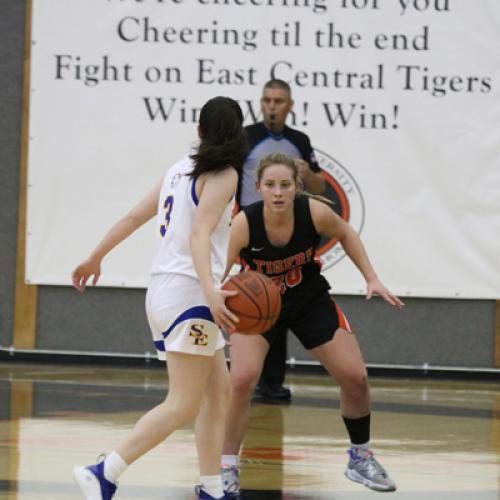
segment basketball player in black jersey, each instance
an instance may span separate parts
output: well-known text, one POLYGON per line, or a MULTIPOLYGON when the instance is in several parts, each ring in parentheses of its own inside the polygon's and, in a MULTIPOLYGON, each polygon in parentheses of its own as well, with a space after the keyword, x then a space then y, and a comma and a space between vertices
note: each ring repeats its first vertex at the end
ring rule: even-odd
POLYGON ((232 397, 227 419, 222 471, 226 492, 237 498, 239 493, 239 451, 248 418, 250 399, 261 370, 263 361, 274 336, 282 331, 282 326, 288 327, 340 385, 342 414, 350 439, 349 460, 345 473, 348 478, 375 490, 394 491, 397 487, 370 451, 370 395, 366 368, 356 338, 343 314, 329 294, 329 284, 321 274, 319 262, 314 257, 321 236, 338 239, 346 253, 360 271, 367 283, 367 300, 377 294, 395 308, 401 308, 404 304, 383 285, 375 273, 361 240, 353 228, 322 201, 298 193, 298 170, 294 161, 285 155, 275 154, 263 159, 257 171, 257 185, 263 200, 247 207, 235 217, 232 223, 228 257, 228 270, 239 254, 247 266, 272 278, 280 287, 282 294, 282 309, 277 325, 263 335, 232 334, 231 339, 231 371, 232 397))
MULTIPOLYGON (((279 153, 285 154, 293 158, 299 170, 300 181, 308 192, 321 195, 325 189, 325 181, 311 145, 309 137, 304 133, 286 125, 286 120, 294 105, 289 84, 279 79, 271 79, 264 85, 260 101, 263 120, 257 123, 244 127, 249 145, 249 152, 245 160, 239 180, 237 195, 238 204, 242 208, 261 199, 260 193, 256 189, 256 170, 261 160, 270 154, 279 153)), ((262 374, 256 389, 258 395, 268 401, 288 401, 291 396, 290 390, 283 386, 285 376, 287 351, 287 335, 285 330, 284 334, 277 335, 264 362, 262 374)))

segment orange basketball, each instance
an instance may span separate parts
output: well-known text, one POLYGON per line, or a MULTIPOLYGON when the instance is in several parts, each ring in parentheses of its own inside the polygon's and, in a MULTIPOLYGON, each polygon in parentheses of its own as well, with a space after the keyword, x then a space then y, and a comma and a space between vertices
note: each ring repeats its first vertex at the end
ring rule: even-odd
POLYGON ((247 271, 231 277, 222 287, 225 290, 237 290, 239 294, 226 299, 226 305, 234 314, 238 316, 240 322, 236 324, 237 332, 248 334, 260 334, 270 329, 278 319, 281 308, 281 295, 278 286, 268 277, 255 271, 247 271))

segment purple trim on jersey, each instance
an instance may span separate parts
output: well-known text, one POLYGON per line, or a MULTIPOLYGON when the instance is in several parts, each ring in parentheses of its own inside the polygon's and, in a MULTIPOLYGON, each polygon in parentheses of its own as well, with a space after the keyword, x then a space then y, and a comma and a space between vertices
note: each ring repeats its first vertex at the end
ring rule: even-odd
POLYGON ((161 352, 165 352, 165 348, 164 341, 162 340, 160 341, 154 341, 155 348, 159 351, 161 352))
POLYGON ((177 325, 184 321, 191 319, 204 319, 209 321, 214 322, 213 317, 210 310, 207 306, 195 306, 186 310, 180 315, 176 319, 166 331, 162 333, 164 339, 168 336, 177 325))
POLYGON ((191 196, 193 201, 196 206, 198 205, 199 201, 196 194, 196 179, 195 177, 192 181, 191 192, 191 196))

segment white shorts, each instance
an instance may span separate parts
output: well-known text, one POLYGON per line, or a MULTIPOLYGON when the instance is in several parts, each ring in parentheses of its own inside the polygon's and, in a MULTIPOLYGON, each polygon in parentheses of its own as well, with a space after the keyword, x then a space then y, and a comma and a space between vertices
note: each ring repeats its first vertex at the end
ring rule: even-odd
POLYGON ((216 350, 223 348, 225 344, 224 338, 219 328, 214 322, 198 280, 184 275, 168 274, 152 275, 146 296, 146 311, 154 342, 160 360, 166 360, 166 351, 172 351, 198 355, 213 356, 216 350))

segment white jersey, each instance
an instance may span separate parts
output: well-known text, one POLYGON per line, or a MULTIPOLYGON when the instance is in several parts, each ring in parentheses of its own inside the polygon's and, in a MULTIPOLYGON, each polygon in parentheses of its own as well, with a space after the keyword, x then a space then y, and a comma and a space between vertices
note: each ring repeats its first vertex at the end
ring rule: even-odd
MULTIPOLYGON (((189 240, 198 203, 195 187, 197 181, 189 177, 189 173, 193 170, 193 161, 187 156, 167 170, 161 189, 158 208, 157 223, 156 229, 157 233, 156 249, 151 272, 152 275, 167 273, 186 275, 198 279, 193 263, 189 240)), ((211 264, 215 283, 220 283, 226 266, 230 223, 234 202, 234 196, 226 208, 219 222, 211 236, 211 264)))

